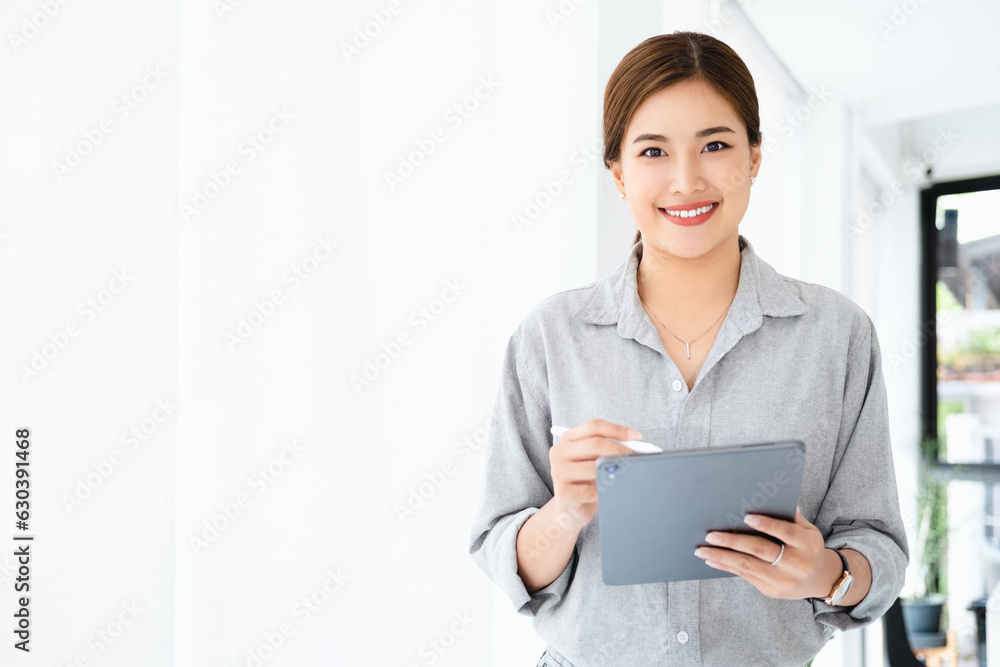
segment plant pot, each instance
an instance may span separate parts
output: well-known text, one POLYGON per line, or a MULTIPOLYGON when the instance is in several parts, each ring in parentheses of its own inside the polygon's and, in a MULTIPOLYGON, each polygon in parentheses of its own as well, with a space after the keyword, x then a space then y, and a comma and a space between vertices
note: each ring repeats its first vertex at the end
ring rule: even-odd
POLYGON ((945 646, 947 642, 947 634, 944 632, 922 633, 924 632, 910 633, 908 631, 907 636, 911 649, 915 650, 945 646))
POLYGON ((940 632, 942 610, 946 599, 938 594, 923 598, 908 600, 902 600, 902 609, 907 635, 924 635, 940 632))

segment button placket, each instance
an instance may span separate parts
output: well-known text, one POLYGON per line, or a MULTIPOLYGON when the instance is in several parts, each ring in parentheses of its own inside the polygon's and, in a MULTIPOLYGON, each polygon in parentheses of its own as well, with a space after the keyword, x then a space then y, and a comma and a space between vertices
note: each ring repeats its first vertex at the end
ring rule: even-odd
POLYGON ((668 583, 668 626, 676 644, 671 641, 672 647, 676 653, 676 664, 686 667, 700 664, 700 646, 698 637, 699 625, 699 581, 679 581, 668 583))

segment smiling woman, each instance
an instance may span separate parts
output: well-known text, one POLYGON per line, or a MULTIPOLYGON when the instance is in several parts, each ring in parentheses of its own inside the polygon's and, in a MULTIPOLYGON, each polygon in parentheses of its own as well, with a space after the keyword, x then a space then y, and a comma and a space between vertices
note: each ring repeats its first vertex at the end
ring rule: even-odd
POLYGON ((741 127, 736 112, 710 84, 698 79, 689 79, 651 94, 636 110, 628 125, 620 155, 610 166, 616 185, 627 202, 639 228, 639 240, 644 238, 647 251, 689 258, 722 251, 726 242, 734 249, 739 224, 749 204, 750 179, 755 177, 761 161, 761 147, 750 145, 746 132, 730 129, 741 127))
POLYGON ((738 232, 761 161, 758 105, 753 81, 743 61, 723 42, 695 32, 650 37, 626 55, 608 80, 604 107, 604 161, 639 230, 625 263, 602 280, 549 297, 535 306, 509 339, 492 427, 482 501, 472 530, 470 553, 485 573, 505 591, 519 613, 530 616, 548 648, 539 665, 582 667, 613 665, 802 665, 819 652, 835 629, 857 628, 880 618, 899 593, 908 556, 893 470, 880 348, 870 319, 861 308, 834 290, 779 275, 738 232), (712 530, 691 550, 710 567, 733 576, 616 587, 603 584, 595 461, 601 456, 633 453, 618 441, 643 438, 667 451, 792 440, 805 443, 806 457, 797 513, 792 521, 750 514, 745 522, 765 535, 712 530), (573 425, 552 442, 552 425, 573 425))

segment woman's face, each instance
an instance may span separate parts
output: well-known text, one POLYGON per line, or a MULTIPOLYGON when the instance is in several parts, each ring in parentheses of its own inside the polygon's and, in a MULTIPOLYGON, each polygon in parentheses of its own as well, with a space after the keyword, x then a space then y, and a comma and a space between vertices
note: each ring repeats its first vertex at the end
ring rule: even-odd
POLYGON ((739 225, 748 206, 752 174, 756 176, 761 158, 760 147, 750 147, 744 125, 728 102, 707 83, 689 79, 654 93, 639 106, 626 129, 619 161, 610 165, 613 175, 642 234, 644 248, 682 258, 701 258, 730 243, 735 244, 739 225))

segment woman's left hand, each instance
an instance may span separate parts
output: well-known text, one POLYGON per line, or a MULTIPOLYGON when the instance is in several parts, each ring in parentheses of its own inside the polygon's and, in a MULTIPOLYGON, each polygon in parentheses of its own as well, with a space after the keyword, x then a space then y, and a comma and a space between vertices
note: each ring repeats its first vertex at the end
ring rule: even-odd
POLYGON ((837 558, 836 554, 826 549, 824 539, 819 529, 805 519, 797 508, 794 523, 760 515, 747 514, 747 523, 754 529, 779 539, 784 545, 783 553, 779 544, 760 536, 716 531, 709 533, 706 541, 713 546, 697 548, 695 555, 704 559, 709 566, 735 574, 745 579, 768 597, 784 599, 798 599, 827 596, 837 575, 831 575, 829 556, 837 558), (780 555, 777 564, 772 564, 780 555))

